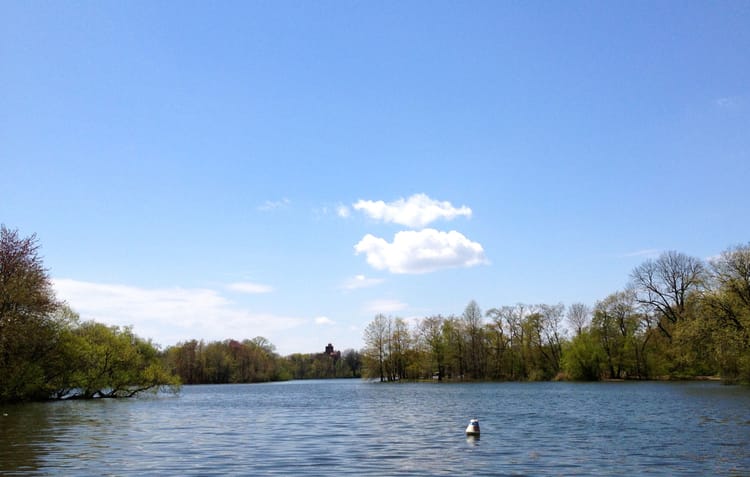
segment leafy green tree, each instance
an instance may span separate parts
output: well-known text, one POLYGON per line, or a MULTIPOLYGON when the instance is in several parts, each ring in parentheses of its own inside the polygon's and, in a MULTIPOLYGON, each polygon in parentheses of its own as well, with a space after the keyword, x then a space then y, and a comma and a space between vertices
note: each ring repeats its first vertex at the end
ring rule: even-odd
POLYGON ((202 377, 202 367, 200 361, 200 351, 203 344, 194 339, 189 341, 180 343, 167 349, 165 353, 165 359, 173 373, 179 376, 183 384, 195 384, 203 382, 202 377))
POLYGON ((246 339, 241 342, 233 339, 206 343, 194 340, 180 343, 167 349, 163 355, 168 366, 181 377, 182 381, 191 384, 213 384, 261 382, 287 380, 294 378, 303 379, 310 376, 311 369, 315 367, 311 355, 295 354, 283 359, 276 353, 274 345, 264 337, 259 336, 252 339, 246 339))
POLYGON ((634 307, 634 296, 627 292, 616 292, 596 304, 591 325, 591 329, 594 336, 599 342, 605 356, 605 363, 609 379, 620 379, 630 374, 635 367, 635 350, 634 346, 635 334, 638 327, 638 319, 634 307))
POLYGON ((48 383, 51 378, 47 365, 56 353, 59 342, 59 330, 52 316, 60 305, 55 298, 50 280, 39 256, 39 245, 35 234, 25 238, 20 237, 17 230, 11 230, 2 225, 0 229, 0 401, 15 401, 47 398, 50 390, 48 383))
POLYGON ((344 377, 357 377, 361 376, 362 360, 361 353, 353 349, 346 349, 342 354, 342 362, 346 365, 344 377))
POLYGON ((681 378, 691 378, 697 376, 715 375, 719 373, 717 359, 714 353, 716 341, 719 337, 716 333, 721 328, 720 324, 707 313, 703 305, 706 294, 694 294, 689 297, 686 312, 680 322, 673 327, 672 338, 663 348, 664 362, 667 366, 668 375, 681 378))
POLYGON ((205 375, 207 383, 218 384, 225 384, 231 382, 232 372, 232 361, 229 348, 226 343, 218 342, 208 342, 203 351, 203 357, 205 365, 205 375))
POLYGON ((482 311, 476 301, 472 300, 467 305, 462 315, 463 328, 466 334, 463 340, 465 344, 465 354, 466 370, 469 377, 473 379, 480 379, 485 376, 486 360, 486 355, 484 333, 484 324, 482 311))
POLYGON ((57 327, 56 335, 58 342, 55 353, 50 356, 46 364, 48 371, 47 390, 52 398, 61 399, 72 394, 76 389, 76 379, 78 371, 79 359, 78 354, 80 350, 78 337, 76 331, 80 324, 80 316, 67 305, 63 304, 55 311, 53 321, 57 327))
POLYGON ((453 379, 465 379, 466 368, 465 351, 467 346, 466 341, 466 335, 463 328, 463 321, 452 315, 443 320, 442 332, 446 347, 446 376, 453 379))
POLYGON ((162 365, 158 351, 151 343, 136 336, 129 327, 122 328, 89 321, 83 323, 72 331, 74 352, 72 380, 65 390, 69 394, 63 395, 61 390, 56 393, 59 397, 88 399, 99 397, 131 397, 145 391, 154 391, 167 388, 175 391, 180 381, 166 371, 162 365))
POLYGON ((485 325, 485 334, 487 338, 487 348, 489 352, 488 375, 493 379, 508 379, 511 369, 511 361, 507 358, 512 357, 512 352, 510 349, 510 341, 504 329, 504 324, 499 309, 494 308, 487 311, 486 316, 491 318, 491 322, 485 325))
POLYGON ((313 353, 309 354, 297 353, 287 356, 279 360, 281 368, 288 374, 289 378, 298 379, 319 379, 342 378, 352 378, 361 377, 362 369, 362 358, 360 352, 351 349, 347 349, 341 353, 341 358, 324 353, 313 353))
POLYGON ((605 360, 602 347, 593 334, 586 326, 581 329, 564 348, 563 361, 563 368, 566 374, 571 380, 594 381, 601 379, 601 368, 605 360))
POLYGON ((710 321, 712 336, 713 353, 720 373, 726 382, 750 382, 750 244, 738 246, 726 250, 717 258, 710 261, 711 275, 711 287, 702 299, 703 313, 710 321))
POLYGON ((425 377, 430 377, 437 374, 437 380, 442 381, 445 376, 446 360, 446 341, 443 335, 443 328, 444 318, 439 315, 428 317, 420 321, 419 327, 419 342, 425 350, 426 362, 426 366, 423 366, 425 377))
POLYGON ((521 350, 526 367, 527 372, 525 378, 532 381, 546 380, 551 378, 553 375, 549 367, 552 361, 552 359, 546 348, 542 333, 544 316, 539 311, 535 311, 526 315, 521 324, 523 338, 521 350))
POLYGON ((496 328, 503 332, 505 345, 503 353, 504 370, 501 374, 512 380, 525 380, 528 376, 528 353, 526 349, 526 336, 523 324, 530 312, 530 307, 521 303, 511 306, 505 306, 490 309, 487 313, 492 319, 496 328))

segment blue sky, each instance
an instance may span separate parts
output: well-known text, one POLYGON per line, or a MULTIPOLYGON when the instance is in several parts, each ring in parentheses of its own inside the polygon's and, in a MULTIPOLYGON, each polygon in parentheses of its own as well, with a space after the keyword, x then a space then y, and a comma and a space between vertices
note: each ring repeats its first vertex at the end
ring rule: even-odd
POLYGON ((420 2, 245 1, 229 2, 70 2, 4 1, 0 7, 0 222, 27 235, 36 233, 58 294, 85 318, 116 325, 132 325, 136 333, 166 347, 183 340, 267 337, 281 354, 321 351, 329 341, 341 349, 362 347, 362 331, 377 313, 408 318, 461 313, 472 298, 484 309, 518 303, 593 303, 625 287, 632 268, 668 249, 705 259, 750 239, 747 193, 750 175, 750 2, 420 2))

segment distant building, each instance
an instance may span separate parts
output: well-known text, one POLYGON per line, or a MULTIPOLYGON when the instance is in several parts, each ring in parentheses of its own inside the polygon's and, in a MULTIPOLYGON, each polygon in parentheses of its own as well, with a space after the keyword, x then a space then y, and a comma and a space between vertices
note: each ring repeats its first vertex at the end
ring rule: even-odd
POLYGON ((324 354, 325 354, 333 359, 334 363, 339 360, 341 356, 341 352, 339 351, 334 350, 334 346, 330 343, 327 343, 329 344, 325 347, 325 351, 324 354))

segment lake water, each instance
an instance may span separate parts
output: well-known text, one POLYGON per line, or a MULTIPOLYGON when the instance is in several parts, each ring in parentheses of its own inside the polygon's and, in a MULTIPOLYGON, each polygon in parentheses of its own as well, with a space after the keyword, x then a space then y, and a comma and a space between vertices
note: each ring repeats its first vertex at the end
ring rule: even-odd
POLYGON ((629 475, 750 475, 750 389, 709 383, 568 383, 382 384, 351 380, 330 380, 247 385, 185 386, 180 396, 160 396, 136 399, 59 402, 0 407, 0 475, 286 475, 295 476, 348 475, 629 475), (480 439, 467 438, 463 432, 470 418, 479 418, 482 432, 480 439))

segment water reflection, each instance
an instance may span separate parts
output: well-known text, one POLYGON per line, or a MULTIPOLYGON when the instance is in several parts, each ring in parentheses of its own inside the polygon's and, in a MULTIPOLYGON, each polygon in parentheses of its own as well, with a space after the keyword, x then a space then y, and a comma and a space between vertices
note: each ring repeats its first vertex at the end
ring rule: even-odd
POLYGON ((468 445, 474 447, 479 445, 480 437, 478 436, 471 435, 467 435, 466 437, 466 441, 468 445))
POLYGON ((54 442, 64 430, 53 430, 49 419, 51 408, 44 404, 32 404, 10 406, 4 409, 0 422, 1 431, 0 436, 0 474, 9 474, 14 471, 21 472, 33 471, 39 469, 42 464, 41 458, 49 444, 54 442))

